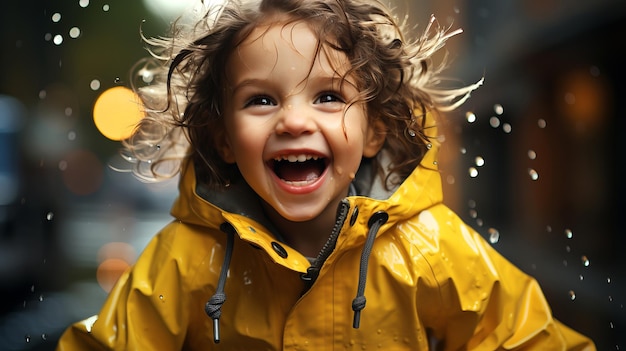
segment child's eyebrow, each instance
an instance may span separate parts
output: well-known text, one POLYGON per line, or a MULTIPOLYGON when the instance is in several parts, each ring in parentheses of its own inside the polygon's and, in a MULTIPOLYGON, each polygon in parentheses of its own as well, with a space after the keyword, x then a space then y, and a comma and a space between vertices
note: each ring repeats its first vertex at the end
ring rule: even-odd
POLYGON ((267 85, 267 79, 251 78, 247 79, 245 79, 235 84, 231 84, 231 91, 234 95, 238 90, 243 88, 247 86, 256 86, 267 85))
MULTIPOLYGON (((343 87, 349 87, 354 89, 358 89, 357 84, 348 76, 345 77, 335 74, 333 75, 319 75, 309 76, 300 83, 301 86, 304 83, 325 86, 331 86, 334 88, 339 89, 343 87)), ((248 86, 258 87, 258 85, 262 87, 275 84, 271 80, 271 76, 268 78, 247 78, 235 83, 236 84, 231 85, 231 92, 234 94, 239 90, 248 86)))
POLYGON ((357 89, 357 84, 351 80, 349 76, 343 76, 336 73, 332 75, 319 75, 309 76, 304 80, 309 84, 324 86, 330 86, 334 89, 338 89, 348 87, 355 89, 357 89))

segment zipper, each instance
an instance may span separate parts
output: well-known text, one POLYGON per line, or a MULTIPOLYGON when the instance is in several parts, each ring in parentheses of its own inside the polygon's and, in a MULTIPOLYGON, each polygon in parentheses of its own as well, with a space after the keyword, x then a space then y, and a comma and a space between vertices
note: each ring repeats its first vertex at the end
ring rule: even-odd
POLYGON ((346 199, 342 199, 338 206, 335 224, 334 225, 331 234, 325 244, 320 251, 318 255, 311 265, 307 270, 307 272, 301 275, 301 278, 306 284, 305 292, 314 284, 324 263, 333 251, 334 251, 339 234, 344 223, 347 218, 350 207, 350 202, 346 199))

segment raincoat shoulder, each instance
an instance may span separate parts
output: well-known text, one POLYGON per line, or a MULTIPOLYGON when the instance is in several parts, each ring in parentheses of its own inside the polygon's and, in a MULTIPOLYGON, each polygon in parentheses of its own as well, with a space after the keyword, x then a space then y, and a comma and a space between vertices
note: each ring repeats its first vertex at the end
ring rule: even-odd
POLYGON ((357 197, 351 200, 364 216, 382 211, 390 217, 378 234, 370 258, 371 281, 367 283, 376 287, 367 296, 368 306, 364 311, 364 316, 376 299, 401 301, 397 307, 404 311, 410 306, 414 309, 398 325, 416 323, 424 334, 413 341, 413 345, 422 345, 422 340, 446 350, 596 350, 593 342, 555 319, 540 287, 535 279, 523 272, 496 251, 480 234, 465 223, 443 202, 441 179, 437 166, 437 150, 436 135, 432 135, 431 149, 418 167, 387 199, 374 200, 369 197, 357 197), (404 289, 402 293, 414 297, 413 301, 403 301, 398 291, 404 289), (410 320, 411 315, 419 316, 417 322, 410 320), (378 279, 391 274, 393 279, 378 279))
POLYGON ((121 276, 107 298, 98 315, 76 323, 65 331, 57 347, 58 351, 73 350, 181 350, 194 334, 210 327, 204 312, 204 302, 212 290, 219 271, 224 242, 219 235, 206 235, 217 229, 183 224, 179 221, 173 221, 151 240, 133 267, 121 276))

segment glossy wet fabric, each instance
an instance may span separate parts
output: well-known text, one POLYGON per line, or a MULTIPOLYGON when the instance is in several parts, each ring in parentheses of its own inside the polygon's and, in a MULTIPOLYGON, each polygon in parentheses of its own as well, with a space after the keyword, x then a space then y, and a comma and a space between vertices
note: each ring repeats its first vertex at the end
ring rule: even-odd
POLYGON ((372 196, 347 196, 345 219, 340 221, 337 239, 311 285, 301 278, 311 264, 309 260, 280 241, 253 204, 256 200, 246 187, 227 190, 222 194, 204 193, 196 182, 193 165, 187 164, 181 177, 180 194, 172 209, 175 220, 154 237, 131 270, 120 278, 98 315, 72 325, 61 338, 57 351, 82 350, 449 350, 596 350, 590 340, 555 320, 537 282, 512 265, 442 203, 440 176, 436 168, 437 147, 433 145, 420 166, 390 196, 381 196, 375 185, 367 191, 372 196), (364 289, 365 305, 360 313, 359 328, 353 328, 354 314, 352 304, 357 293, 363 248, 371 225, 370 218, 383 212, 389 217, 376 231, 368 261, 364 289), (205 314, 205 304, 215 292, 221 275, 224 279, 225 302, 221 305, 219 321, 220 343, 214 343, 214 321, 205 314), (234 229, 231 256, 226 277, 222 272, 228 236, 226 228, 234 229))

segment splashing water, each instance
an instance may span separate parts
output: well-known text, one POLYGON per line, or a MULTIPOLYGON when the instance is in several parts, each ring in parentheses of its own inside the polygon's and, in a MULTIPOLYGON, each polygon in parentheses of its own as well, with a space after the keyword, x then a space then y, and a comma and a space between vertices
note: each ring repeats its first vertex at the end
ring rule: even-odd
POLYGON ((488 233, 489 231, 489 240, 491 244, 495 244, 499 242, 500 235, 498 230, 494 228, 489 228, 488 233))

